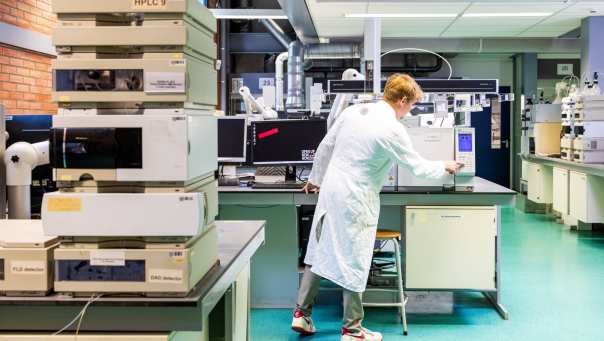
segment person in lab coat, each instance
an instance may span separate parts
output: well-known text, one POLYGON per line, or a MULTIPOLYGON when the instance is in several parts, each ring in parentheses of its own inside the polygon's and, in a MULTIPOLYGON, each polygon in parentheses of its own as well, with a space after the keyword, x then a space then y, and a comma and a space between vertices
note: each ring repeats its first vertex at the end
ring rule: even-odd
POLYGON ((427 161, 414 150, 403 124, 399 122, 423 96, 422 90, 411 76, 396 73, 388 79, 382 100, 376 103, 354 105, 344 110, 323 139, 316 152, 312 170, 304 191, 320 192, 313 221, 305 261, 306 267, 299 291, 299 296, 292 323, 292 330, 305 335, 316 333, 311 317, 312 309, 318 290, 321 277, 330 280, 343 288, 344 314, 341 341, 382 340, 381 334, 367 330, 361 326, 364 315, 361 296, 365 289, 371 264, 380 207, 379 193, 387 175, 394 163, 409 169, 415 176, 434 179, 457 172, 459 165, 453 161, 427 161))

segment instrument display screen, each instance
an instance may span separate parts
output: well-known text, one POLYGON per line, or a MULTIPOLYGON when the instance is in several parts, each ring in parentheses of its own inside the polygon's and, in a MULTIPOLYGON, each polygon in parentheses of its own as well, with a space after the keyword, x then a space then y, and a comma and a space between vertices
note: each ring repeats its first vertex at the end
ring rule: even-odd
POLYGON ((461 152, 472 152, 472 134, 459 134, 458 137, 458 151, 461 152))

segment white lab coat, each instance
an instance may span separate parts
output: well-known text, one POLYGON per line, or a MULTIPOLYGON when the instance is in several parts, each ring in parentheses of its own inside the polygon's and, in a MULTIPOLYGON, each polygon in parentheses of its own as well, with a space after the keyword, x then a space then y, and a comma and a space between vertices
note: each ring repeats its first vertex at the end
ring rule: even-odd
POLYGON ((389 104, 383 101, 375 103, 355 105, 347 108, 326 135, 317 150, 309 182, 320 187, 320 191, 313 221, 305 262, 314 273, 354 292, 364 292, 370 268, 380 207, 379 194, 385 179, 394 162, 409 169, 415 176, 436 179, 447 175, 443 161, 429 161, 423 158, 414 151, 404 126, 397 120, 395 112, 389 104))

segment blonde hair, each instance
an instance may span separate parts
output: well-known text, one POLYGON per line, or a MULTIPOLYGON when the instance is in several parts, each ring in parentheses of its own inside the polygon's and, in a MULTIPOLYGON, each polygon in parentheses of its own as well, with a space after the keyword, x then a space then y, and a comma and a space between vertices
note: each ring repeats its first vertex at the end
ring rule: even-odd
POLYGON ((424 94, 421 88, 410 75, 397 73, 390 76, 387 81, 384 89, 384 93, 383 97, 386 101, 394 103, 404 99, 409 102, 415 102, 420 100, 423 98, 424 94))

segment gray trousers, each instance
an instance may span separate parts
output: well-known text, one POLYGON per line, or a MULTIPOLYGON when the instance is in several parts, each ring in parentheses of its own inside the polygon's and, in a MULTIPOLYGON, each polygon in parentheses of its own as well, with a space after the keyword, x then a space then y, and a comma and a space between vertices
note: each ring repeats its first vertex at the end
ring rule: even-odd
MULTIPOLYGON (((354 332, 359 331, 364 317, 364 312, 362 302, 362 293, 350 291, 343 288, 343 327, 354 332)), ((297 305, 297 310, 301 311, 306 316, 311 316, 314 303, 319 291, 321 277, 315 274, 311 271, 309 266, 306 266, 300 287, 297 305)))

